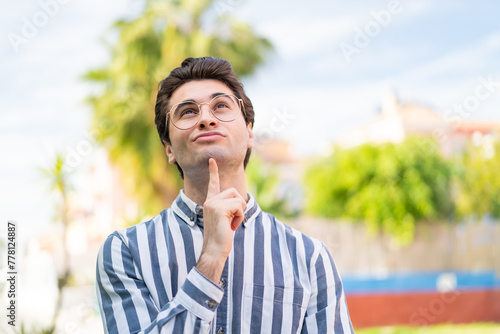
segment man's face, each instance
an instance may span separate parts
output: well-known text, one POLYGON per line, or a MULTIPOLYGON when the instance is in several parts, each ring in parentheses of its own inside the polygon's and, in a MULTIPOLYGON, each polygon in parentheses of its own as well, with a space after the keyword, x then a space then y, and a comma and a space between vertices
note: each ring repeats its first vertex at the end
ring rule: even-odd
MULTIPOLYGON (((223 122, 214 117, 207 104, 202 104, 201 109, 201 117, 195 126, 187 130, 181 130, 169 123, 169 132, 170 144, 166 143, 166 152, 170 163, 178 162, 185 175, 206 169, 210 157, 214 157, 219 166, 243 167, 243 162, 248 148, 253 147, 253 140, 252 125, 246 123, 242 112, 234 121, 223 122)), ((170 100, 170 107, 187 100, 195 100, 198 104, 211 101, 213 94, 221 93, 226 94, 234 94, 226 85, 217 80, 199 80, 186 83, 175 90, 170 100)))

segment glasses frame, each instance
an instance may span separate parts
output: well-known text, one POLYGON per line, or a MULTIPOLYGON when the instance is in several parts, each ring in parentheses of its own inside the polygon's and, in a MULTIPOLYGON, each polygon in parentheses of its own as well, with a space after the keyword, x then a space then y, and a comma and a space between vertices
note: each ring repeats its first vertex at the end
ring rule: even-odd
MULTIPOLYGON (((197 125, 201 117, 202 112, 201 105, 206 104, 209 106, 210 113, 218 120, 222 122, 231 122, 235 120, 237 116, 233 119, 228 121, 222 120, 215 115, 211 107, 210 109, 210 104, 216 99, 222 96, 227 96, 234 97, 239 103, 240 110, 243 114, 244 118, 246 118, 246 114, 244 104, 242 99, 232 94, 220 94, 215 96, 208 102, 196 103, 195 101, 189 102, 198 105, 199 113, 195 123, 191 127, 185 128, 179 128, 172 120, 172 123, 177 129, 182 130, 189 130, 197 125)), ((186 101, 175 104, 170 109, 166 116, 166 125, 168 131, 168 122, 171 114, 174 109, 181 104, 186 103, 186 101)))

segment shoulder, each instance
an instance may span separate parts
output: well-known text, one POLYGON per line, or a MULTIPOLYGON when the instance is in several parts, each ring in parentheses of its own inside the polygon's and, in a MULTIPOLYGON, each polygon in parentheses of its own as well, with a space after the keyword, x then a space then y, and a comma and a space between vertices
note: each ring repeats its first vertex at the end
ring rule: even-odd
POLYGON ((142 240, 143 238, 147 238, 149 234, 154 233, 155 229, 162 228, 166 225, 171 210, 170 208, 163 210, 152 218, 128 227, 121 229, 115 231, 108 236, 104 242, 102 247, 111 246, 112 244, 116 244, 121 243, 128 247, 132 244, 136 244, 142 240))

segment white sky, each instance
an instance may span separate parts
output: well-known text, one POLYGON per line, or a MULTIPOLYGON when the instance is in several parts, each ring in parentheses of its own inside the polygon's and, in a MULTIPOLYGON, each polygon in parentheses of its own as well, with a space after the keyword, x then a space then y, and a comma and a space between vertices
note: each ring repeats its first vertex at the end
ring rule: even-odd
MULTIPOLYGON (((498 19, 500 4, 492 1, 393 1, 399 10, 389 17, 377 14, 388 22, 382 26, 375 20, 376 13, 387 12, 391 1, 364 0, 351 4, 344 1, 308 1, 218 0, 218 8, 251 24, 274 44, 275 50, 253 77, 244 80, 246 89, 256 108, 256 132, 274 130, 273 135, 291 140, 298 154, 320 153, 342 132, 357 124, 365 122, 376 114, 382 97, 389 90, 394 89, 402 100, 424 103, 443 113, 473 95, 481 77, 499 82, 492 94, 467 115, 464 120, 499 120, 500 72, 500 27, 498 19), (348 63, 340 48, 341 43, 353 45, 359 32, 370 28, 377 29, 348 63), (277 112, 293 115, 282 128, 273 128, 271 124, 277 112)), ((0 2, 0 148, 2 156, 0 168, 0 217, 4 223, 10 218, 27 225, 34 232, 51 222, 53 207, 36 166, 45 165, 56 150, 73 147, 84 140, 91 110, 82 102, 92 88, 78 78, 88 70, 105 64, 109 54, 100 40, 114 20, 138 13, 142 5, 141 0, 65 0, 66 4, 51 8, 53 14, 42 27, 15 50, 9 41, 10 33, 22 35, 23 26, 34 17, 41 17, 42 5, 55 0, 26 0, 22 2, 0 2)))

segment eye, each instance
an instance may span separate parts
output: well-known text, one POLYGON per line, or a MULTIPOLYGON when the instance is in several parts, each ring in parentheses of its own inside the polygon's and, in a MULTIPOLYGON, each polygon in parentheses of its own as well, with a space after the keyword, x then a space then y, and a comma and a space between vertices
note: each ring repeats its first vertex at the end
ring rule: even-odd
POLYGON ((175 117, 178 119, 183 118, 187 118, 196 116, 199 114, 199 110, 197 106, 193 104, 185 104, 187 105, 182 105, 177 108, 175 112, 175 117))
POLYGON ((197 112, 192 108, 188 108, 190 109, 185 109, 181 111, 181 116, 186 115, 192 114, 197 112))
POLYGON ((229 108, 228 104, 227 104, 224 102, 217 102, 215 106, 214 110, 227 109, 229 108))

